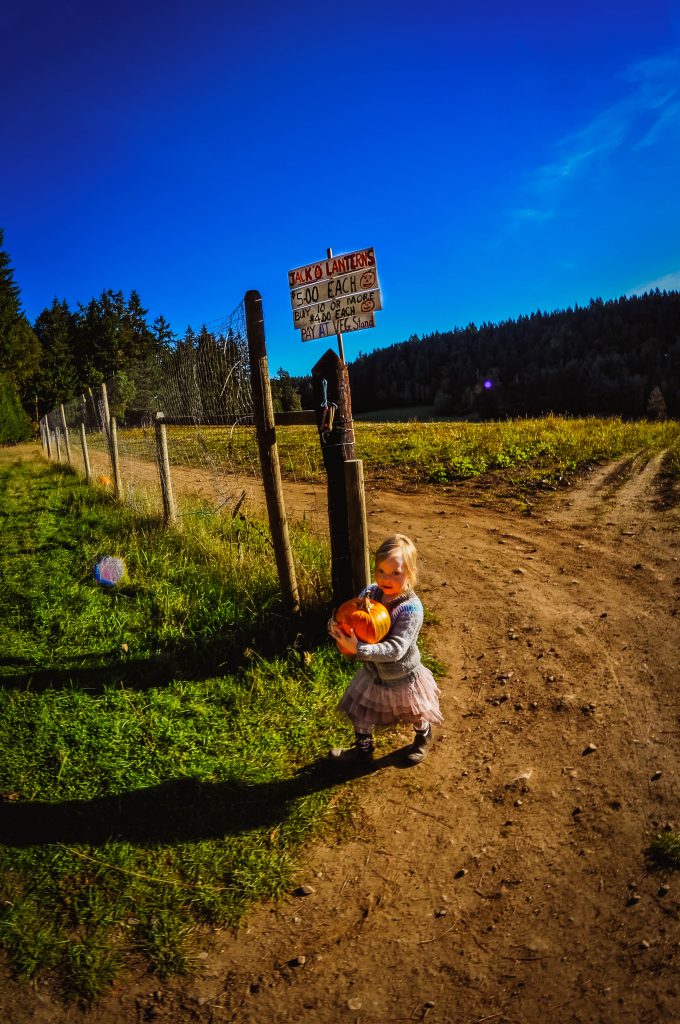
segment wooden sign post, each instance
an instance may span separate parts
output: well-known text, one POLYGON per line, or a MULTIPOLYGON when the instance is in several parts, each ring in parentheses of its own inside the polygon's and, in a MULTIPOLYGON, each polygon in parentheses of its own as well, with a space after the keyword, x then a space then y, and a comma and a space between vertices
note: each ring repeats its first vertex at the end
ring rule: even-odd
POLYGON ((312 382, 322 455, 327 476, 328 515, 331 547, 333 599, 336 605, 354 596, 354 587, 349 529, 347 491, 345 477, 345 462, 356 459, 348 372, 346 365, 330 348, 312 369, 312 382))
POLYGON ((322 453, 328 481, 328 507, 332 560, 333 600, 338 603, 358 594, 369 583, 369 564, 362 462, 355 457, 349 378, 344 354, 343 333, 376 326, 374 312, 382 308, 381 296, 374 248, 370 247, 338 256, 328 247, 326 259, 291 270, 288 274, 294 327, 300 330, 302 342, 336 336, 339 356, 328 350, 311 370, 322 453))

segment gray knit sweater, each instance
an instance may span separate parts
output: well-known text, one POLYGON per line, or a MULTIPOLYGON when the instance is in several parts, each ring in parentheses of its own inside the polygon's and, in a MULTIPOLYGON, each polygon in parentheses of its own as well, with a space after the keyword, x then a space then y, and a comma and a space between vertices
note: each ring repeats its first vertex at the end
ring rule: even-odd
POLYGON ((392 624, 387 636, 382 642, 375 644, 359 642, 357 649, 357 658, 371 664, 379 682, 384 685, 395 686, 414 681, 421 661, 417 640, 423 621, 423 606, 416 594, 412 591, 398 598, 391 603, 387 601, 377 584, 371 584, 360 595, 385 604, 390 613, 392 624))

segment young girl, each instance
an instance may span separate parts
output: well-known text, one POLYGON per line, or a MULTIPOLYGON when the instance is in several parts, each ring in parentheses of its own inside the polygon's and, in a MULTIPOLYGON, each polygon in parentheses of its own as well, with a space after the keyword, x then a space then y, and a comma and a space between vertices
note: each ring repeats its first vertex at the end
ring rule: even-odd
POLYGON ((373 731, 376 726, 385 726, 400 722, 413 723, 415 738, 407 754, 408 761, 415 764, 424 759, 432 739, 432 725, 443 721, 438 702, 439 690, 430 671, 422 665, 417 640, 423 621, 423 606, 414 591, 417 575, 417 552, 413 541, 401 534, 395 534, 382 543, 375 555, 376 583, 369 585, 361 594, 383 603, 390 613, 391 627, 385 638, 378 644, 368 644, 359 640, 353 631, 347 636, 333 618, 329 623, 329 633, 337 641, 342 653, 356 656, 362 663, 342 698, 339 707, 352 721, 355 731, 355 746, 349 749, 333 748, 331 758, 338 762, 367 762, 373 758, 373 731))

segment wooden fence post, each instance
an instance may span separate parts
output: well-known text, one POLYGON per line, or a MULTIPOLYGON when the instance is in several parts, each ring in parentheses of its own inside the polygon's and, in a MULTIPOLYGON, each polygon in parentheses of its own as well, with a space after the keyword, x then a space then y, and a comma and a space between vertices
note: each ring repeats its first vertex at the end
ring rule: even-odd
POLYGON ((49 461, 51 457, 50 447, 49 430, 47 419, 48 418, 44 417, 41 421, 41 434, 44 454, 49 461))
POLYGON ((55 427, 54 435, 56 442, 57 460, 60 465, 62 462, 59 427, 55 427))
POLYGON ((254 414, 267 508, 278 574, 285 603, 289 611, 298 612, 300 606, 298 586, 288 530, 276 439, 275 424, 268 366, 261 294, 255 290, 249 290, 245 296, 245 305, 254 414))
POLYGON ((115 417, 110 417, 109 424, 110 452, 113 479, 114 481, 114 496, 119 501, 123 499, 123 487, 120 469, 117 434, 117 425, 115 417))
POLYGON ((346 365, 330 348, 312 368, 312 379, 322 454, 327 476, 328 510, 331 546, 333 599, 337 605, 354 595, 354 590, 348 519, 348 504, 344 465, 347 460, 355 460, 355 447, 348 373, 346 365))
POLYGON ((371 581, 363 469, 363 461, 354 459, 344 462, 347 501, 349 542, 353 582, 353 595, 359 594, 371 581))
POLYGON ((110 414, 109 409, 107 387, 105 383, 102 383, 100 387, 102 408, 100 415, 102 426, 102 431, 104 434, 106 440, 110 445, 110 414))
POLYGON ((163 412, 156 412, 155 425, 157 460, 159 471, 165 522, 166 526, 176 521, 177 514, 172 485, 168 448, 166 427, 163 412))
POLYGON ((91 471, 86 436, 85 423, 81 421, 80 426, 80 436, 84 463, 86 483, 91 484, 91 471))
POLYGON ((72 464, 72 459, 70 441, 64 406, 63 404, 60 404, 60 414, 62 426, 63 427, 65 443, 67 459, 69 466, 72 464))

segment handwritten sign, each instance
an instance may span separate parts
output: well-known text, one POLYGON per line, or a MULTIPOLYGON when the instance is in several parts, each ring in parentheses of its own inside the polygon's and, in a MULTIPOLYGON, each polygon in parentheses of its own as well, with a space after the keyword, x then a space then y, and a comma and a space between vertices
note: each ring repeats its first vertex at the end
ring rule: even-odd
POLYGON ((304 266, 288 272, 289 280, 289 285, 291 289, 310 284, 318 283, 325 280, 354 271, 370 269, 376 266, 375 253, 372 247, 343 255, 328 257, 324 260, 304 266))
POLYGON ((302 287, 291 289, 291 305, 294 310, 322 302, 327 302, 339 297, 345 297, 365 291, 379 289, 377 270, 373 269, 343 275, 317 283, 306 285, 302 287))
POLYGON ((301 330, 301 341, 307 341, 375 326, 374 312, 383 308, 374 249, 372 247, 341 255, 333 256, 288 272, 294 328, 301 330))
POLYGON ((350 295, 346 297, 336 298, 313 305, 293 310, 293 321, 296 329, 306 326, 321 323, 327 323, 363 313, 367 313, 382 309, 380 290, 371 290, 350 295))
POLYGON ((366 328, 375 327, 375 319, 373 313, 359 314, 333 321, 301 327, 301 338, 302 342, 333 336, 339 333, 345 333, 366 328))

